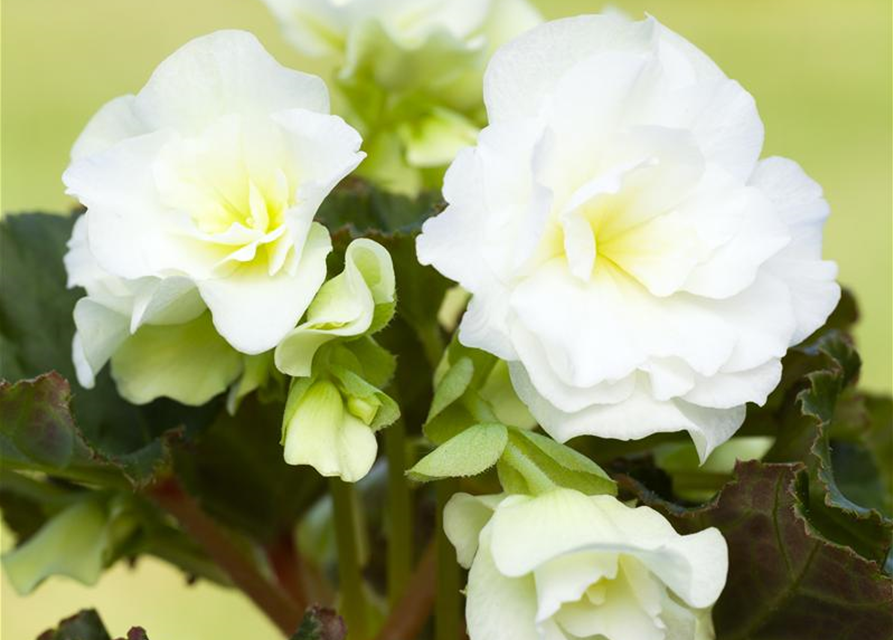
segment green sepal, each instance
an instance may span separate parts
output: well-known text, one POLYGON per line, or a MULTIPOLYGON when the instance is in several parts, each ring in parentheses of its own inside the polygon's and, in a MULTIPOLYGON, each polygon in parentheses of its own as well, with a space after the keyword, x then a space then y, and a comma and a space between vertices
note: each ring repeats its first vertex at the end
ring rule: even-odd
POLYGON ((488 423, 474 425, 448 440, 426 456, 407 472, 407 477, 420 482, 425 482, 450 477, 468 477, 482 473, 496 464, 502 455, 508 441, 508 428, 501 424, 488 423))

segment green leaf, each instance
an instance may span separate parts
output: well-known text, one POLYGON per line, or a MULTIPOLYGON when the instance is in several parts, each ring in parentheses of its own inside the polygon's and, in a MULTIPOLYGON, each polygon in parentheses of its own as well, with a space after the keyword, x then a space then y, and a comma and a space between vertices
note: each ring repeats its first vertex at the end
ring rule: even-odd
POLYGON ((104 500, 88 497, 66 508, 42 526, 40 530, 23 544, 2 556, 4 571, 17 592, 22 595, 28 594, 44 580, 53 575, 66 575, 86 585, 92 585, 96 583, 105 567, 114 559, 114 547, 116 542, 113 532, 120 531, 126 535, 134 528, 133 519, 116 509, 112 509, 104 500))
POLYGON ((407 472, 407 476, 416 481, 423 482, 449 477, 468 477, 482 473, 496 464, 503 452, 508 441, 508 429, 502 424, 479 424, 470 427, 442 444, 426 456, 407 472))
POLYGON ((69 384, 60 376, 53 372, 29 381, 20 381, 14 384, 0 380, 0 449, 4 459, 11 459, 17 462, 31 462, 40 467, 66 467, 73 462, 89 463, 91 455, 75 425, 69 406, 71 396, 69 384))
POLYGON ((70 411, 71 392, 67 381, 54 371, 31 380, 22 380, 12 384, 0 380, 0 460, 6 468, 50 473, 74 480, 101 483, 120 484, 124 477, 87 444, 70 411))
POLYGON ((3 356, 0 360, 0 378, 12 381, 35 376, 55 368, 67 377, 73 372, 71 361, 71 343, 74 331, 72 311, 80 292, 66 289, 66 275, 62 260, 76 216, 61 216, 35 213, 4 216, 0 221, 0 254, 2 258, 0 310, 0 335, 3 339, 3 356), (63 362, 68 366, 63 369, 57 366, 63 362))
POLYGON ((289 466, 284 462, 280 442, 282 419, 282 404, 262 404, 255 396, 249 396, 242 402, 236 415, 221 414, 209 428, 192 440, 174 443, 171 450, 174 460, 174 470, 188 490, 211 516, 231 527, 261 541, 272 540, 284 531, 290 531, 300 517, 325 491, 325 481, 312 468, 289 466))
MULTIPOLYGON (((40 635, 37 640, 112 640, 98 614, 94 609, 81 611, 77 614, 60 622, 58 628, 54 630, 49 630, 40 635)), ((118 640, 149 640, 145 630, 140 627, 132 627, 128 632, 126 637, 118 640)))
POLYGON ((850 546, 865 557, 882 563, 890 552, 893 541, 893 521, 874 506, 884 504, 888 493, 877 473, 870 479, 863 474, 872 472, 870 466, 847 460, 847 455, 857 453, 853 448, 838 448, 832 437, 833 432, 859 429, 850 422, 862 420, 859 416, 860 399, 850 388, 857 378, 861 362, 849 338, 838 330, 832 329, 818 334, 811 340, 798 347, 792 355, 799 371, 804 372, 799 384, 793 382, 785 392, 785 398, 769 416, 777 427, 778 439, 764 459, 768 461, 805 461, 809 478, 804 491, 809 500, 809 523, 837 543, 850 546), (867 504, 856 503, 838 487, 834 462, 836 458, 838 468, 851 469, 858 464, 862 471, 860 496, 867 504), (873 486, 878 493, 865 497, 873 486))
MULTIPOLYGON (((0 275, 0 338, 4 354, 0 361, 0 378, 13 382, 55 371, 68 380, 76 380, 71 357, 71 346, 74 330, 72 314, 75 302, 84 291, 67 288, 63 257, 76 215, 35 214, 6 215, 0 222, 0 253, 3 257, 0 275)), ((71 399, 71 408, 84 442, 97 456, 120 467, 134 484, 142 486, 149 482, 157 468, 164 464, 164 450, 160 437, 169 430, 183 427, 189 434, 207 424, 220 409, 218 400, 204 407, 188 408, 168 400, 159 400, 140 407, 129 404, 119 396, 107 371, 102 371, 92 391, 76 387, 71 399)), ((42 469, 52 474, 52 468, 42 469)))
POLYGON ((308 608, 297 631, 289 640, 345 640, 347 636, 347 630, 344 621, 334 610, 314 605, 308 608))
POLYGON ((813 640, 818 637, 839 640, 888 640, 893 634, 893 580, 883 574, 879 564, 863 557, 846 546, 835 544, 810 524, 810 502, 805 493, 808 477, 804 465, 795 463, 767 464, 753 461, 737 464, 734 478, 710 504, 689 511, 660 498, 628 476, 620 476, 621 485, 649 505, 662 512, 680 533, 692 533, 713 526, 720 530, 729 545, 729 572, 726 586, 713 611, 718 640, 813 640))
POLYGON ((508 443, 498 467, 500 480, 505 490, 511 493, 541 493, 559 487, 574 489, 590 495, 608 494, 616 496, 616 484, 605 471, 590 459, 569 447, 540 434, 518 429, 510 429, 508 443))
POLYGON ((462 358, 453 364, 449 368, 439 381, 436 388, 429 412, 427 421, 429 422, 437 416, 447 407, 459 399, 467 390, 474 374, 474 366, 472 360, 468 358, 462 358))
POLYGON ((98 614, 94 609, 81 611, 77 614, 60 622, 58 628, 54 630, 49 630, 40 635, 38 640, 112 640, 98 614))
POLYGON ((333 233, 347 226, 356 235, 364 235, 368 232, 392 233, 397 232, 412 232, 419 229, 422 222, 440 209, 442 201, 439 193, 435 191, 425 192, 414 198, 388 192, 377 188, 364 181, 356 179, 348 179, 332 192, 322 203, 314 219, 326 225, 333 233))

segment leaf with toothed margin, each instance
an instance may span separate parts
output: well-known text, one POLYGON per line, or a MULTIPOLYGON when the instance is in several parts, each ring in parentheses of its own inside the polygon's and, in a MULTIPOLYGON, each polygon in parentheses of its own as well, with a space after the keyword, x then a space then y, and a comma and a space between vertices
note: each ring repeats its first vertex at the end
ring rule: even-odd
MULTIPOLYGON (((93 609, 83 610, 72 616, 61 621, 56 629, 49 630, 41 634, 37 640, 112 640, 97 612, 93 609)), ((149 640, 148 636, 142 627, 132 627, 128 632, 125 638, 120 638, 117 640, 149 640)))
POLYGON ((848 443, 841 436, 864 428, 859 425, 870 418, 864 414, 864 399, 853 390, 861 363, 849 337, 836 328, 819 333, 792 351, 787 358, 801 375, 799 379, 791 382, 774 408, 761 410, 748 419, 752 424, 759 418, 770 424, 777 435, 776 442, 763 459, 770 462, 804 462, 808 470, 809 522, 828 538, 851 547, 867 558, 883 563, 890 553, 893 540, 893 521, 883 510, 889 489, 885 487, 878 468, 864 463, 873 457, 882 458, 883 452, 872 454, 872 440, 868 439, 848 443), (838 474, 852 471, 857 464, 862 472, 859 494, 846 494, 838 482, 838 474))
POLYGON ((617 477, 622 489, 664 514, 681 534, 691 533, 711 527, 719 528, 729 545, 729 571, 726 587, 712 611, 718 640, 814 640, 819 637, 839 640, 889 640, 893 635, 893 580, 882 572, 880 564, 865 558, 847 546, 837 544, 812 525, 808 492, 808 472, 802 463, 769 464, 752 461, 737 465, 731 482, 708 504, 694 509, 686 509, 659 497, 629 476, 617 477))
MULTIPOLYGON (((79 214, 59 215, 30 213, 5 216, 0 222, 0 254, 3 258, 0 280, 0 345, 3 355, 0 359, 0 378, 10 383, 23 381, 54 371, 69 382, 76 379, 71 356, 71 344, 74 333, 73 308, 83 290, 67 288, 63 259, 74 222, 79 214)), ((185 407, 169 400, 159 400, 143 406, 133 406, 119 397, 107 370, 98 375, 94 390, 81 389, 74 381, 68 391, 70 410, 83 441, 92 452, 119 467, 134 484, 143 485, 149 482, 157 469, 164 464, 164 449, 160 436, 171 429, 183 428, 189 433, 201 429, 220 409, 221 403, 219 399, 203 407, 185 407)), ((37 431, 18 437, 39 438, 37 431)), ((0 394, 11 392, 8 384, 0 390, 0 394)), ((60 439, 56 445, 66 446, 60 439)))
POLYGON ((56 629, 49 630, 41 634, 37 640, 112 640, 96 610, 83 610, 72 616, 61 621, 56 629))

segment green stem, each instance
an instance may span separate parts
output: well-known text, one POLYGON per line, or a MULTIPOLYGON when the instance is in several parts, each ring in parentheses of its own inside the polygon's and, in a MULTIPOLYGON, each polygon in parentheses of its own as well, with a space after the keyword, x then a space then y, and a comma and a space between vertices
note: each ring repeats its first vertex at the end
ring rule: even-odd
POLYGON ((412 570, 413 549, 412 541, 411 498, 409 486, 405 476, 405 469, 410 465, 407 459, 405 425, 401 419, 385 430, 385 446, 388 463, 388 497, 389 531, 387 563, 388 593, 389 604, 392 609, 401 598, 412 570))
POLYGON ((454 549, 446 536, 443 526, 443 508, 456 489, 456 479, 446 479, 436 482, 437 513, 436 534, 437 556, 437 588, 435 604, 435 640, 458 640, 460 631, 460 570, 454 549))
POLYGON ((364 583, 359 559, 358 542, 358 524, 355 509, 353 487, 338 478, 332 478, 329 483, 333 502, 336 541, 338 557, 339 587, 341 600, 340 613, 345 620, 351 640, 367 640, 368 636, 364 583))

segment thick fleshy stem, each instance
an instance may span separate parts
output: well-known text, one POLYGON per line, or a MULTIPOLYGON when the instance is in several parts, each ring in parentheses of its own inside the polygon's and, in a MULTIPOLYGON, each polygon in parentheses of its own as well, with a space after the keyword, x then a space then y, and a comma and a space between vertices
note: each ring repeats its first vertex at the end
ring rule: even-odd
POLYGON ((297 607, 303 610, 310 604, 306 582, 304 563, 298 551, 292 532, 288 531, 277 537, 266 549, 268 559, 281 588, 289 594, 297 607))
POLYGON ((457 640, 460 636, 460 570, 454 548, 446 536, 443 526, 443 511, 447 502, 456 490, 456 479, 445 479, 437 482, 435 487, 437 502, 436 540, 437 550, 437 588, 435 604, 435 640, 457 640))
POLYGON ((352 485, 344 482, 338 478, 330 478, 330 490, 333 502, 336 544, 338 557, 340 603, 339 612, 345 620, 351 640, 368 640, 368 621, 363 578, 360 563, 358 544, 358 525, 354 493, 352 485))
POLYGON ((303 610, 298 606, 282 591, 263 576, 255 565, 225 530, 204 513, 196 501, 186 493, 175 479, 170 478, 153 484, 146 492, 159 506, 174 516, 183 528, 226 573, 235 585, 247 595, 277 626, 286 636, 291 635, 297 628, 303 616, 303 610))
POLYGON ((437 565, 437 547, 436 540, 432 539, 423 552, 418 564, 409 580, 401 598, 391 609, 390 613, 377 637, 377 640, 404 640, 418 637, 428 618, 434 603, 437 565))
POLYGON ((388 595, 389 604, 392 610, 402 597, 412 570, 413 549, 410 488, 405 476, 405 470, 408 466, 406 447, 405 426, 401 419, 385 430, 385 446, 388 463, 388 519, 389 525, 387 565, 388 595))

